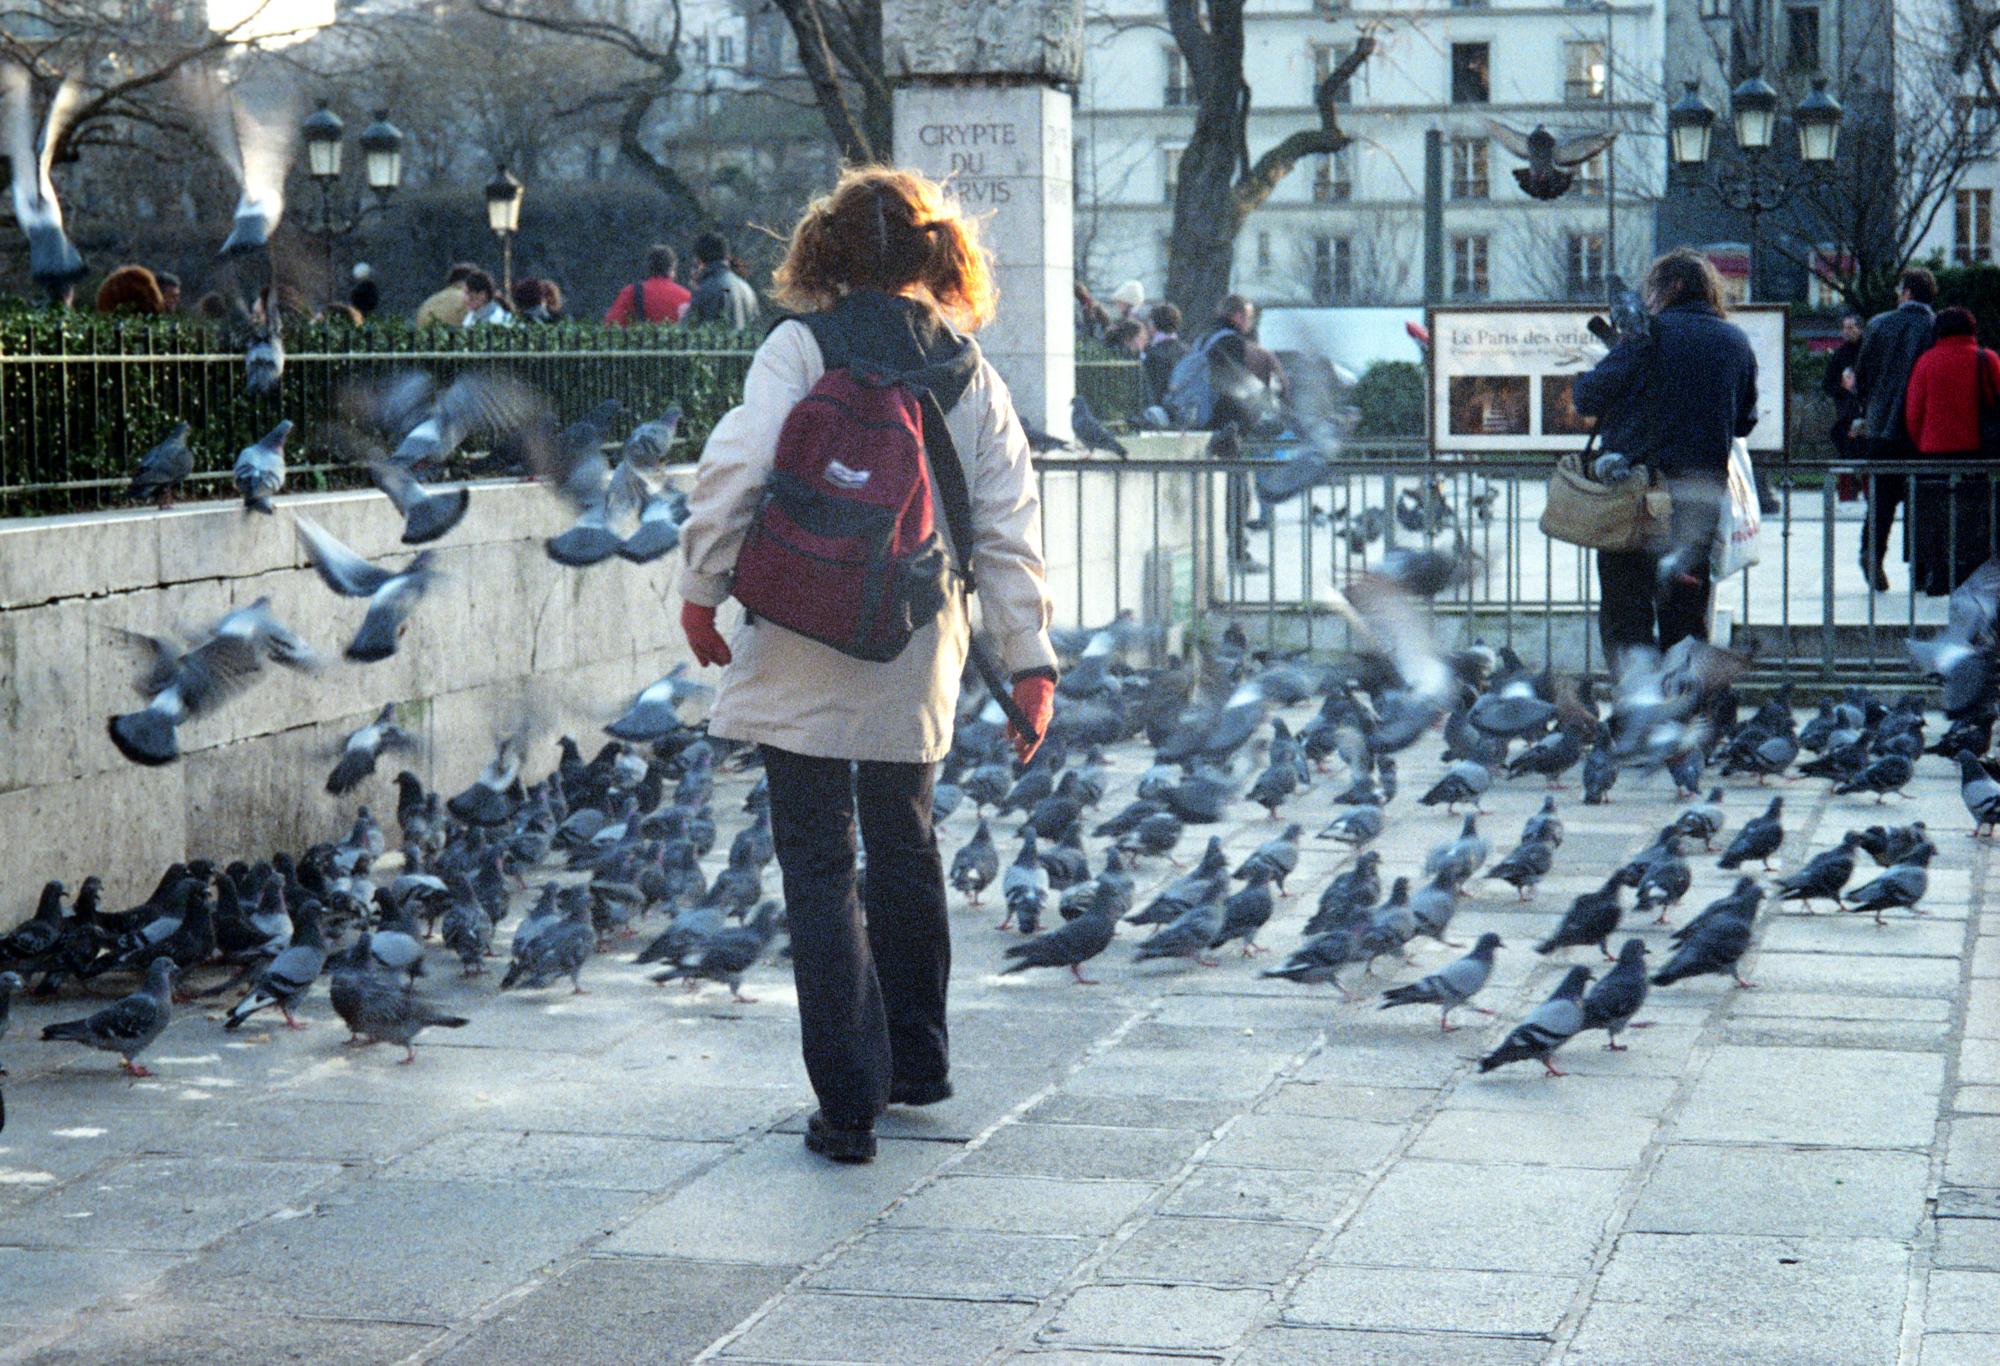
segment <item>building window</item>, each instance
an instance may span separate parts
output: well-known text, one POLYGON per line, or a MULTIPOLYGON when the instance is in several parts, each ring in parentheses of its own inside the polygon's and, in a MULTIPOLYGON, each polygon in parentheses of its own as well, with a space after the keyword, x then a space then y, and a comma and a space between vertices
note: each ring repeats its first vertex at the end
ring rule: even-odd
POLYGON ((734 35, 722 34, 715 37, 716 64, 725 67, 733 67, 735 63, 734 35))
POLYGON ((1335 202, 1348 200, 1353 195, 1352 148, 1342 148, 1339 152, 1315 158, 1312 188, 1312 196, 1315 202, 1335 202))
POLYGON ((1170 204, 1174 202, 1177 193, 1178 173, 1181 157, 1184 149, 1179 147, 1162 148, 1163 185, 1165 201, 1170 204))
POLYGON ((1566 257, 1566 277, 1569 296, 1577 299, 1602 296, 1606 287, 1606 246, 1603 234, 1594 232, 1568 234, 1566 257))
POLYGON ((1592 156, 1576 169, 1576 192, 1583 198, 1602 199, 1606 194, 1606 179, 1608 150, 1592 156))
POLYGON ((1993 261, 1992 212, 1993 190, 1983 189, 1959 189, 1954 192, 1954 231, 1953 260, 1955 264, 1983 263, 1993 261))
POLYGON ((1345 237, 1335 238, 1319 236, 1312 239, 1312 275, 1311 284, 1312 302, 1319 307, 1350 301, 1353 296, 1353 266, 1351 240, 1345 237))
POLYGON ((1488 297, 1490 288, 1488 237, 1480 236, 1457 236, 1452 239, 1452 297, 1461 300, 1480 300, 1488 297))
POLYGON ((1733 0, 1699 0, 1699 17, 1704 20, 1726 19, 1730 17, 1730 6, 1733 0))
POLYGON ((1453 104, 1484 104, 1490 101, 1490 49, 1487 43, 1456 43, 1451 46, 1451 96, 1453 104))
MULTIPOLYGON (((1351 55, 1354 49, 1352 44, 1339 48, 1325 44, 1317 44, 1313 46, 1314 69, 1313 85, 1310 98, 1316 101, 1318 91, 1337 66, 1351 55)), ((1336 104, 1348 104, 1354 100, 1354 78, 1350 76, 1333 89, 1333 99, 1336 104)), ((1359 70, 1365 95, 1367 67, 1365 63, 1359 70)))
POLYGON ((695 64, 706 65, 708 60, 709 44, 707 35, 700 35, 691 39, 695 64))
POLYGON ((1785 53, 1787 70, 1800 73, 1817 73, 1821 68, 1821 18, 1818 6, 1794 5, 1785 9, 1785 53))
POLYGON ((1183 55, 1176 47, 1164 48, 1165 76, 1163 103, 1168 107, 1185 106, 1191 102, 1187 79, 1186 65, 1183 55))
POLYGON ((1490 190, 1488 174, 1488 141, 1480 138, 1454 138, 1451 142, 1451 198, 1456 199, 1484 200, 1489 197, 1490 190))
POLYGON ((1565 43, 1565 75, 1564 98, 1567 103, 1602 101, 1606 98, 1608 72, 1604 44, 1597 40, 1573 40, 1565 43))
POLYGON ((1959 99, 1958 104, 1966 135, 1976 143, 1983 146, 1995 136, 1996 131, 2000 129, 2000 118, 1995 117, 2000 111, 2000 102, 1989 96, 1966 96, 1959 99))
POLYGON ((1261 230, 1257 233, 1255 252, 1256 268, 1260 274, 1269 273, 1272 264, 1270 232, 1261 230))

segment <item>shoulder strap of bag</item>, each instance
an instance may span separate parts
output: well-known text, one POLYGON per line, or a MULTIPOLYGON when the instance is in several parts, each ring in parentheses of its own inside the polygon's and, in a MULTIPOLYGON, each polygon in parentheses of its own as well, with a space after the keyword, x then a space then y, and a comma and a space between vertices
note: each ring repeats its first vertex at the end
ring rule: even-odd
MULTIPOLYGON (((1657 356, 1657 340, 1649 339, 1647 346, 1647 359, 1641 371, 1639 382, 1614 409, 1621 416, 1644 392, 1655 365, 1657 356)), ((1607 420, 1613 415, 1611 411, 1599 415, 1594 421, 1581 456, 1581 462, 1587 471, 1588 464, 1598 444, 1602 428, 1607 420)))
POLYGON ((970 565, 970 553, 974 536, 969 494, 964 468, 950 433, 941 405, 934 394, 926 393, 920 398, 924 441, 938 507, 947 527, 957 567, 968 594, 977 591, 970 565))

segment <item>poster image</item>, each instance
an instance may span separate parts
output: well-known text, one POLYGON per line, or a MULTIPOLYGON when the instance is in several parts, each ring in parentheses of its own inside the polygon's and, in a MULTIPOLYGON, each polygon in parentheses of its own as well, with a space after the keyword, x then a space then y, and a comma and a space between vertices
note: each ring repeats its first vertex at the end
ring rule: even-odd
MULTIPOLYGON (((1608 352, 1608 346, 1587 325, 1604 310, 1575 305, 1468 305, 1430 309, 1430 430, 1433 453, 1443 456, 1494 454, 1546 455, 1582 450, 1594 423, 1575 410, 1572 394, 1573 378, 1592 369, 1608 352)), ((1744 331, 1758 364, 1758 410, 1750 445, 1753 453, 1782 451, 1787 428, 1787 311, 1779 305, 1748 305, 1730 310, 1729 321, 1744 331)))
POLYGON ((1541 430, 1545 435, 1566 437, 1587 436, 1592 429, 1595 421, 1578 413, 1574 406, 1572 390, 1573 376, 1561 375, 1545 375, 1540 377, 1541 395, 1541 430))
POLYGON ((1450 433, 1455 436, 1524 436, 1530 433, 1530 381, 1527 375, 1454 376, 1450 382, 1450 433))

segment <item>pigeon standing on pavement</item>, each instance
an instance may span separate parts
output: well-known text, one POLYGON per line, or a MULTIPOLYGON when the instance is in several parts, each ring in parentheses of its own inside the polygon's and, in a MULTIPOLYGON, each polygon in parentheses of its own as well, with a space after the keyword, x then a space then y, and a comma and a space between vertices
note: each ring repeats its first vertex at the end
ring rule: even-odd
POLYGON ((1905 908, 1916 914, 1928 914, 1917 906, 1928 889, 1928 864, 1934 852, 1933 846, 1924 845, 1910 855, 1908 861, 1893 866, 1881 875, 1846 896, 1846 911, 1873 912, 1876 927, 1883 927, 1882 911, 1889 909, 1905 908))
POLYGON ((384 1041, 405 1046, 406 1056, 399 1062, 409 1064, 415 1062, 414 1038, 427 1027, 460 1028, 470 1023, 469 1019, 442 1011, 421 1000, 410 986, 385 976, 368 966, 347 967, 335 972, 329 995, 334 1008, 350 1032, 349 1046, 368 1046, 384 1041))
MULTIPOLYGON (((1384 992, 1380 1009, 1387 1010, 1396 1006, 1423 1003, 1439 1005, 1442 1009, 1440 1028, 1443 1033, 1456 1029, 1448 1021, 1453 1009, 1468 1003, 1485 986, 1491 975, 1495 950, 1503 945, 1499 935, 1489 932, 1481 935, 1469 953, 1416 982, 1384 992)), ((1484 1007, 1470 1006, 1484 1015, 1494 1013, 1484 1007)))
POLYGON ((1617 1043, 1617 1035, 1629 1026, 1646 999, 1648 988, 1645 960, 1646 948, 1643 940, 1631 938, 1622 945, 1616 963, 1586 994, 1582 1002, 1585 1029, 1604 1029, 1608 1035, 1606 1049, 1623 1052, 1627 1046, 1617 1043))
POLYGON ((1551 995, 1506 1036, 1498 1048, 1481 1059, 1479 1069, 1483 1074, 1514 1061, 1539 1060, 1552 1078, 1566 1075, 1553 1064, 1551 1055, 1586 1027, 1581 1000, 1591 975, 1587 967, 1577 966, 1570 969, 1551 995))
POLYGON ((323 971, 327 954, 320 930, 318 902, 307 901, 292 918, 295 928, 289 945, 264 967, 252 989, 227 1012, 224 1028, 233 1032, 256 1012, 275 1005, 280 1009, 288 1028, 303 1028, 294 1016, 298 1006, 323 971))
POLYGON ((1008 947, 1004 955, 1013 961, 1001 969, 1002 976, 1038 967, 1062 967, 1070 970, 1076 983, 1082 985, 1097 985, 1099 980, 1083 976, 1081 965, 1102 953, 1112 943, 1117 919, 1103 903, 1103 897, 1100 891, 1079 915, 1047 933, 1008 947))
POLYGON ((1620 895, 1623 879, 1621 870, 1614 873, 1599 890, 1578 896, 1550 936, 1536 947, 1536 953, 1546 955, 1566 947, 1596 945, 1607 960, 1613 958, 1608 949, 1608 938, 1617 930, 1622 913, 1620 895))
POLYGON ((1764 814, 1747 822, 1732 841, 1718 861, 1718 867, 1727 870, 1737 869, 1743 862, 1753 860, 1762 862, 1768 872, 1771 858, 1782 845, 1784 836, 1782 821, 1783 797, 1773 797, 1764 814))
POLYGON ((171 1020, 173 987, 179 969, 169 957, 157 957, 150 963, 142 989, 85 1018, 45 1025, 41 1037, 46 1041, 68 1041, 120 1055, 124 1070, 134 1078, 149 1077, 153 1074, 136 1060, 157 1038, 171 1020))
POLYGON ((2000 764, 1981 758, 1970 751, 1961 751, 1957 756, 1961 777, 1961 796, 1968 813, 1975 821, 1974 837, 1986 836, 2000 824, 2000 771, 2000 764))

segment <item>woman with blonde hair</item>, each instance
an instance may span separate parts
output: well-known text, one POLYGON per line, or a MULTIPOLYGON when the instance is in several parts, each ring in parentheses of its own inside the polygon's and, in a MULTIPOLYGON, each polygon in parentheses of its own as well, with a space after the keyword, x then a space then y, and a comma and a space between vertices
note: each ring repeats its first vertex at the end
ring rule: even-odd
MULTIPOLYGON (((933 487, 950 482, 956 460, 967 495, 971 544, 949 547, 979 586, 984 629, 999 645, 1015 702, 1039 737, 1051 720, 1056 676, 1039 533, 1039 501, 1027 441, 1005 385, 966 335, 991 319, 997 296, 976 228, 932 181, 912 172, 875 167, 851 170, 799 220, 774 279, 774 298, 799 314, 773 328, 754 357, 740 404, 717 424, 703 451, 683 535, 683 629, 698 662, 725 666, 708 725, 712 736, 759 744, 768 778, 773 838, 783 881, 801 1020, 802 1053, 820 1108, 809 1122, 805 1146, 839 1162, 873 1158, 875 1118, 890 1104, 929 1105, 951 1096, 945 1011, 950 955, 944 879, 930 815, 936 764, 948 750, 970 635, 963 581, 949 572, 900 653, 872 663, 756 615, 722 639, 715 611, 736 589, 739 556, 771 490, 782 437, 797 439, 788 421, 810 392, 825 411, 823 377, 843 371, 934 399, 944 427, 922 439, 933 487), (857 894, 856 815, 867 856, 865 910, 857 894)), ((824 467, 845 488, 859 488, 869 476, 866 453, 824 467)), ((948 509, 940 505, 934 525, 950 538, 948 509)), ((1024 761, 1034 743, 1009 732, 1024 761)))
POLYGON ((1664 475, 1674 500, 1668 546, 1659 551, 1598 552, 1600 632, 1607 658, 1615 668, 1626 650, 1637 645, 1665 649, 1687 637, 1707 638, 1713 586, 1709 550, 1725 494, 1730 447, 1735 436, 1748 436, 1756 421, 1757 363, 1744 332, 1726 319, 1719 275, 1707 258, 1688 248, 1675 248, 1652 262, 1641 291, 1650 317, 1644 336, 1624 336, 1595 368, 1572 381, 1576 411, 1598 419, 1601 449, 1664 475))

